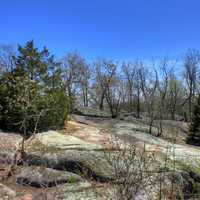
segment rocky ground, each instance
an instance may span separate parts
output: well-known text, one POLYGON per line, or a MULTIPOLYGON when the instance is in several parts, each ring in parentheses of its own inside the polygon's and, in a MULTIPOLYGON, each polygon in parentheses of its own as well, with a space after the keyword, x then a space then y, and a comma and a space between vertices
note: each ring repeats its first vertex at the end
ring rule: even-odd
MULTIPOLYGON (((106 116, 99 118, 95 116, 87 116, 73 115, 71 119, 62 130, 52 130, 37 134, 25 141, 25 158, 21 160, 19 152, 20 146, 22 139, 18 134, 10 133, 0 132, 0 200, 45 200, 74 200, 83 199, 89 200, 118 199, 115 195, 115 188, 113 183, 116 178, 116 174, 115 165, 108 159, 107 154, 111 155, 115 155, 115 153, 133 145, 139 151, 145 148, 146 151, 154 154, 157 162, 161 167, 171 169, 164 175, 168 177, 163 181, 162 192, 168 192, 172 186, 169 183, 171 174, 170 170, 173 169, 173 172, 180 181, 174 181, 175 185, 181 184, 181 191, 177 191, 182 195, 182 199, 198 198, 200 181, 200 148, 187 145, 184 142, 187 132, 187 124, 181 122, 165 121, 164 126, 165 127, 163 137, 159 138, 153 135, 147 133, 148 128, 142 120, 137 120, 133 117, 129 117, 121 119, 111 119, 106 116), (116 150, 114 143, 115 140, 120 142, 120 146, 116 150)), ((157 199, 159 191, 156 184, 153 188, 148 186, 147 189, 152 195, 150 199, 157 199)), ((144 193, 142 189, 135 195, 135 199, 149 199, 144 193)))

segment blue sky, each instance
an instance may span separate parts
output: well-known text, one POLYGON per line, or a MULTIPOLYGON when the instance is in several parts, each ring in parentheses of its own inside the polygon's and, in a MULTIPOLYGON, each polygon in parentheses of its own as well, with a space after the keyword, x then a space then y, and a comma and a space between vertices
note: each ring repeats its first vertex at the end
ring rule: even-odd
POLYGON ((22 44, 33 38, 38 46, 42 46, 46 45, 51 51, 59 57, 72 50, 77 50, 84 56, 90 59, 97 57, 102 57, 120 59, 149 58, 158 56, 174 56, 182 54, 189 48, 200 48, 200 0, 0 0, 0 44, 22 44))

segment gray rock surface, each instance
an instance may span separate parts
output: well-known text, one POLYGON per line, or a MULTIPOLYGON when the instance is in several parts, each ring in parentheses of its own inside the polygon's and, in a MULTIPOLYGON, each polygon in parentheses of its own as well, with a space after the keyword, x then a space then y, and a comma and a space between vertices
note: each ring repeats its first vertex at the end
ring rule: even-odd
POLYGON ((74 183, 79 182, 84 180, 79 176, 70 172, 65 171, 61 171, 47 168, 43 167, 29 166, 31 167, 24 167, 22 168, 20 173, 16 176, 16 181, 18 184, 31 186, 36 187, 41 187, 41 188, 57 186, 60 184, 69 183, 74 183))
POLYGON ((22 138, 19 134, 9 133, 1 132, 0 130, 0 164, 10 164, 14 161, 16 153, 20 148, 20 143, 21 145, 22 138))
POLYGON ((0 183, 0 200, 11 200, 15 198, 17 194, 16 193, 15 191, 4 185, 0 183))
POLYGON ((36 137, 26 142, 26 160, 29 165, 40 165, 55 169, 71 171, 71 172, 85 174, 88 176, 92 177, 97 180, 101 181, 105 181, 113 178, 112 169, 105 157, 104 150, 103 152, 104 147, 98 144, 91 143, 79 138, 70 135, 64 134, 59 133, 54 131, 50 131, 38 134, 37 133, 36 137))

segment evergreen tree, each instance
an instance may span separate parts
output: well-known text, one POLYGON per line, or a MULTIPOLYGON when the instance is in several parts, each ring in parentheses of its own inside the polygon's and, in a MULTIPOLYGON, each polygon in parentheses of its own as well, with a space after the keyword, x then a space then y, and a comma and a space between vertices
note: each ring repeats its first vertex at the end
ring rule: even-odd
POLYGON ((196 104, 194 106, 193 112, 193 116, 191 124, 189 128, 189 134, 187 138, 187 143, 200 146, 200 94, 197 99, 196 104))
POLYGON ((24 135, 29 135, 35 131, 62 126, 67 118, 68 112, 68 98, 65 94, 64 88, 61 77, 61 71, 58 63, 56 63, 54 57, 49 52, 47 48, 43 48, 41 52, 35 47, 33 41, 28 41, 24 47, 19 46, 17 55, 12 58, 15 65, 11 71, 4 73, 0 81, 0 103, 1 107, 0 128, 8 130, 15 130, 20 132, 24 135))

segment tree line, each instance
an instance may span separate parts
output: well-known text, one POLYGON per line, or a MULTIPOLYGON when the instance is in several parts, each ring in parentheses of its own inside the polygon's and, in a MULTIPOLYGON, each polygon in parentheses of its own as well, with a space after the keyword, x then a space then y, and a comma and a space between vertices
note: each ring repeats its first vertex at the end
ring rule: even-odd
POLYGON ((193 116, 193 108, 200 89, 199 85, 200 83, 199 71, 200 67, 200 54, 198 50, 192 49, 188 50, 179 60, 172 60, 164 58, 148 61, 138 59, 130 62, 126 61, 118 61, 110 59, 97 59, 94 61, 89 61, 76 52, 70 52, 61 59, 56 59, 45 46, 42 50, 36 48, 33 41, 29 41, 23 46, 19 45, 17 51, 7 46, 2 46, 0 50, 0 124, 2 129, 18 130, 28 132, 32 132, 46 128, 63 125, 68 115, 76 106, 91 107, 109 112, 113 118, 118 117, 123 112, 129 112, 133 114, 138 118, 145 116, 148 121, 150 134, 155 120, 158 128, 158 135, 162 133, 162 120, 165 119, 191 121, 193 116))

